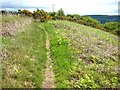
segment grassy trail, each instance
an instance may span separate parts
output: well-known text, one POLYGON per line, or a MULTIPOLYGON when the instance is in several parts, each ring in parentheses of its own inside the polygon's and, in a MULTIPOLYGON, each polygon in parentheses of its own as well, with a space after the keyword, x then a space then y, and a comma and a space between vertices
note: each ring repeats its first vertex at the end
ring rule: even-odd
POLYGON ((50 47, 51 57, 53 65, 53 71, 55 75, 55 87, 58 88, 69 88, 68 82, 69 76, 69 71, 72 66, 73 59, 72 61, 71 56, 70 50, 67 44, 69 43, 64 39, 63 38, 58 36, 55 32, 55 30, 53 26, 54 25, 52 25, 48 23, 44 23, 40 25, 45 28, 45 30, 49 33, 50 45, 51 43, 50 47))
POLYGON ((49 36, 46 30, 44 28, 43 30, 45 31, 46 35, 46 42, 47 56, 46 68, 45 73, 45 78, 43 84, 43 88, 55 88, 54 77, 53 69, 52 64, 52 60, 50 56, 50 43, 49 36))
POLYGON ((82 25, 66 21, 59 21, 55 20, 57 21, 50 21, 42 23, 34 23, 34 22, 24 28, 20 28, 19 27, 20 31, 17 31, 18 28, 15 28, 16 32, 14 36, 6 35, 5 34, 2 38, 2 44, 3 48, 1 53, 1 57, 3 57, 2 64, 3 64, 2 69, 2 87, 5 88, 56 88, 84 88, 114 88, 119 87, 119 82, 118 75, 119 77, 118 69, 119 71, 118 64, 118 60, 120 55, 118 53, 118 37, 100 30, 89 27, 82 25))

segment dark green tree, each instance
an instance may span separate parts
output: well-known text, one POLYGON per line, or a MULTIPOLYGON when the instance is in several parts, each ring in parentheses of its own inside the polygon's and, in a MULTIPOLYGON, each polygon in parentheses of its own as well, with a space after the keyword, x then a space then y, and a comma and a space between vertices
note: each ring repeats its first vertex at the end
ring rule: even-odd
POLYGON ((58 10, 57 15, 58 16, 65 16, 63 9, 62 8, 58 10))
POLYGON ((58 14, 55 12, 50 12, 49 15, 54 17, 55 16, 58 14))

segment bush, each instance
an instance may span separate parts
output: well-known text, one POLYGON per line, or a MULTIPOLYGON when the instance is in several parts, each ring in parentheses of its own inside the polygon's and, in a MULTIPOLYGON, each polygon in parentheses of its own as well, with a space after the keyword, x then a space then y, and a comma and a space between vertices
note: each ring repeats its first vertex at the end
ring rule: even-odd
POLYGON ((47 20, 51 19, 51 18, 48 13, 43 10, 36 9, 38 10, 34 11, 33 16, 33 18, 41 22, 47 21, 47 20))
POLYGON ((117 35, 120 36, 120 32, 119 28, 120 24, 119 22, 108 22, 104 24, 104 28, 108 30, 107 31, 117 35))
POLYGON ((20 11, 22 10, 17 11, 21 14, 29 16, 32 16, 32 12, 31 12, 28 10, 24 10, 20 11))

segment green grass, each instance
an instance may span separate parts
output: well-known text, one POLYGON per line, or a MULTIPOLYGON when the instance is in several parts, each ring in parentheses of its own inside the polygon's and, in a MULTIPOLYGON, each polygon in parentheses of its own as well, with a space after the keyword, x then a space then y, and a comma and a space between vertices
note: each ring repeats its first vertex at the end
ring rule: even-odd
POLYGON ((55 75, 55 80, 56 88, 69 88, 69 83, 67 83, 69 78, 68 79, 69 74, 68 71, 69 73, 71 66, 72 68, 72 63, 73 61, 71 57, 71 52, 69 46, 68 48, 68 43, 64 38, 60 37, 57 36, 55 32, 55 30, 52 25, 51 25, 48 23, 43 23, 45 24, 40 24, 40 26, 44 27, 47 31, 49 34, 51 46, 50 50, 51 48, 51 55, 53 62, 52 61, 55 75))
POLYGON ((44 70, 46 62, 46 47, 45 49, 46 37, 45 32, 39 28, 37 23, 31 23, 29 27, 23 28, 25 29, 21 31, 23 32, 17 32, 15 36, 13 37, 7 36, 2 38, 2 43, 3 49, 2 54, 3 52, 3 59, 2 64, 3 62, 2 75, 2 83, 3 81, 2 87, 5 88, 28 88, 37 87, 35 88, 41 87, 44 76, 44 70))
POLYGON ((50 34, 52 58, 53 59, 55 76, 56 80, 56 86, 59 88, 63 88, 61 87, 68 88, 66 87, 73 88, 117 88, 119 87, 119 83, 118 76, 119 76, 118 71, 118 58, 119 60, 118 53, 118 37, 109 33, 103 31, 98 29, 96 29, 82 25, 66 21, 59 21, 55 20, 57 21, 50 21, 42 25, 48 32, 50 34))

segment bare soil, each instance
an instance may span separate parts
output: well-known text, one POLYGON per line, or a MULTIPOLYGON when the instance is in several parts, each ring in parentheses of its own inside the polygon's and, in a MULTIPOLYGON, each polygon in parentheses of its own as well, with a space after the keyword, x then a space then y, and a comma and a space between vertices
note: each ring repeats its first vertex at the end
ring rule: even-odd
POLYGON ((48 50, 47 53, 47 58, 46 67, 45 74, 45 78, 43 82, 43 88, 55 88, 54 77, 53 69, 52 65, 52 61, 50 55, 50 41, 48 35, 48 34, 45 30, 46 34, 46 49, 48 50))

